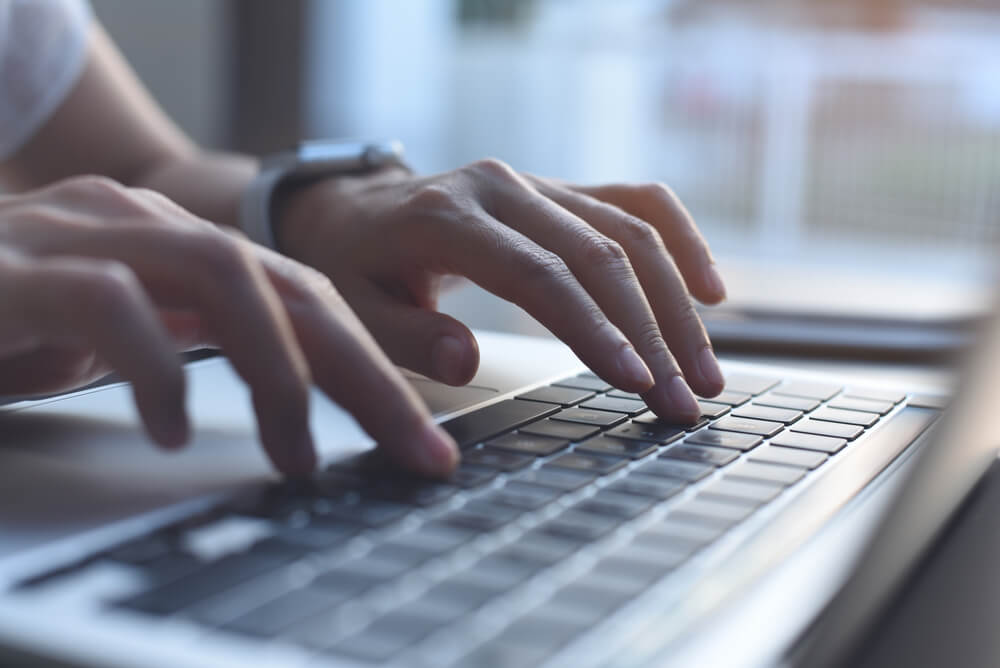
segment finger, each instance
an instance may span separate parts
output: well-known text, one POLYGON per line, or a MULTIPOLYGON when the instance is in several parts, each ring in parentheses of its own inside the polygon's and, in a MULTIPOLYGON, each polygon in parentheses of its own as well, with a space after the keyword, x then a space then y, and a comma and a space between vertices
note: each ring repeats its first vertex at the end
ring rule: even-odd
POLYGON ((277 468, 287 473, 306 473, 315 467, 315 453, 308 423, 309 374, 306 362, 284 309, 259 264, 230 237, 212 229, 123 225, 112 228, 89 229, 77 234, 65 233, 48 251, 112 258, 129 265, 157 303, 162 307, 195 311, 214 340, 218 341, 237 372, 250 387, 262 444, 277 468))
MULTIPOLYGON (((643 396, 648 405, 662 417, 693 422, 698 418, 699 411, 695 398, 687 385, 666 341, 629 258, 622 246, 575 214, 526 185, 513 189, 495 205, 503 220, 564 259, 579 281, 609 318, 633 344, 653 374, 655 386, 643 396)), ((680 276, 671 276, 675 288, 686 302, 686 293, 680 276)))
POLYGON ((44 343, 86 342, 132 385, 137 407, 149 434, 164 447, 178 447, 188 439, 189 428, 184 406, 185 380, 181 365, 151 303, 131 271, 117 262, 76 259, 52 259, 19 263, 3 260, 0 302, 5 329, 21 327, 44 343))
MULTIPOLYGON (((390 242, 406 246, 407 255, 423 254, 425 261, 441 267, 443 273, 455 273, 465 276, 485 289, 521 307, 572 348, 585 364, 613 384, 628 391, 647 392, 653 385, 653 376, 622 332, 612 324, 559 256, 543 248, 522 234, 503 224, 481 208, 469 206, 456 214, 457 219, 433 218, 420 227, 420 236, 404 233, 390 242)), ((400 247, 394 254, 405 251, 400 247)))
POLYGON ((329 281, 317 273, 266 249, 259 249, 258 254, 281 295, 303 349, 311 363, 317 383, 335 401, 351 413, 395 463, 421 474, 435 476, 448 475, 458 462, 458 450, 454 442, 434 421, 420 398, 389 360, 329 281))
POLYGON ((645 185, 566 186, 571 190, 587 195, 612 205, 654 226, 676 262, 692 295, 705 304, 717 304, 726 298, 726 289, 708 245, 693 219, 677 196, 664 184, 649 184, 645 185))
POLYGON ((406 304, 389 296, 367 283, 345 288, 354 297, 355 311, 368 330, 374 333, 377 342, 393 362, 430 378, 455 386, 464 385, 472 379, 479 367, 479 350, 475 337, 465 325, 450 316, 424 308, 406 304))
POLYGON ((679 363, 690 386, 701 396, 714 396, 723 389, 724 380, 706 331, 686 292, 684 283, 673 260, 654 229, 644 221, 618 208, 582 194, 536 181, 541 193, 586 220, 602 233, 620 242, 630 258, 655 314, 660 330, 679 363))

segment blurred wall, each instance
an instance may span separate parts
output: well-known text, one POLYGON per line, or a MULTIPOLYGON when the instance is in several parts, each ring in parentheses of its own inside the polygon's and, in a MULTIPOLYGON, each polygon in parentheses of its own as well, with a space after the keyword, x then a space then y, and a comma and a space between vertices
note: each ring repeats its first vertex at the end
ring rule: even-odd
POLYGON ((230 114, 233 87, 232 78, 233 65, 232 12, 229 0, 172 0, 166 1, 90 0, 96 14, 155 97, 177 123, 199 142, 210 147, 228 147, 232 141, 230 114))

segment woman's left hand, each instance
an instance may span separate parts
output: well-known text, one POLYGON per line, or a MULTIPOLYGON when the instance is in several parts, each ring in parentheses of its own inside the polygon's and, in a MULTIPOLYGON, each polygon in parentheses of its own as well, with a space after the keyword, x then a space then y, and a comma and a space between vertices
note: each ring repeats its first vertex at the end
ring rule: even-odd
POLYGON ((518 173, 497 160, 484 160, 447 173, 421 178, 396 167, 370 175, 324 180, 289 194, 279 214, 277 232, 282 251, 327 273, 393 362, 455 386, 470 381, 478 366, 478 348, 467 326, 435 310, 442 276, 461 275, 521 307, 569 345, 588 366, 614 386, 641 394, 658 416, 693 423, 700 413, 691 389, 702 396, 715 396, 725 382, 690 296, 710 305, 724 300, 725 290, 705 241, 677 197, 664 184, 580 186, 518 173))

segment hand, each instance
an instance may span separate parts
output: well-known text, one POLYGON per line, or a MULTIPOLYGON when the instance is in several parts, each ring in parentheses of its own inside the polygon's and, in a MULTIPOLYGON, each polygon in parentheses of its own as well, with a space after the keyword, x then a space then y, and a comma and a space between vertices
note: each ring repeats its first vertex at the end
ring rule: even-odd
POLYGON ((263 445, 275 465, 283 471, 302 474, 315 468, 315 453, 308 425, 308 398, 310 378, 354 417, 397 462, 425 474, 443 474, 457 462, 456 445, 433 422, 425 407, 324 276, 291 260, 222 231, 153 192, 126 188, 103 178, 82 177, 23 195, 0 197, 0 395, 52 392, 79 386, 114 369, 133 384, 136 404, 150 435, 164 447, 178 447, 187 440, 189 428, 184 406, 185 378, 174 348, 205 341, 220 345, 251 390, 263 445))
POLYGON ((455 386, 469 381, 478 367, 478 350, 473 335, 462 323, 435 311, 441 276, 459 274, 521 307, 569 345, 585 363, 614 386, 639 393, 659 416, 693 422, 700 412, 689 386, 704 397, 717 395, 725 383, 709 341, 688 293, 709 305, 723 300, 726 293, 707 246, 687 212, 667 187, 658 184, 582 187, 517 173, 501 162, 488 159, 448 173, 420 179, 396 168, 371 175, 326 180, 291 193, 283 206, 278 223, 279 247, 329 276, 394 362, 455 386))

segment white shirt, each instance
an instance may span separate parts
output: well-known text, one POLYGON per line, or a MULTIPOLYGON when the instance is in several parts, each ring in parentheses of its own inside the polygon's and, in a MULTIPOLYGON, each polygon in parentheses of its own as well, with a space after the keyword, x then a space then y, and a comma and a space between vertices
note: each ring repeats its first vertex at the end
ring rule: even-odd
POLYGON ((88 28, 91 20, 90 10, 85 0, 0 0, 0 162, 10 157, 43 125, 69 93, 82 71, 86 58, 88 28))

